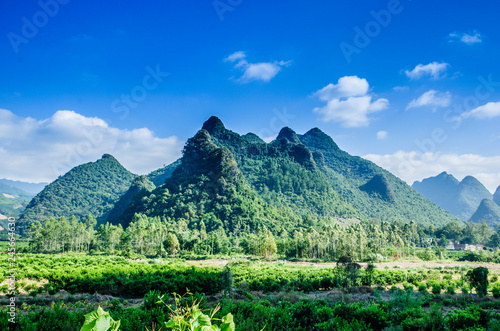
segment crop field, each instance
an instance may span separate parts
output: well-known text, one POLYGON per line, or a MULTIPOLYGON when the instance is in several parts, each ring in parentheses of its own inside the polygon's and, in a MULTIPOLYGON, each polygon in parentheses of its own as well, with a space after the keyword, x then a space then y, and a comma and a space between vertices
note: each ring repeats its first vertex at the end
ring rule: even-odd
MULTIPOLYGON (((487 287, 485 295, 478 295, 478 290, 466 275, 476 267, 466 263, 428 263, 396 262, 375 264, 290 262, 280 261, 251 261, 245 258, 192 261, 176 259, 150 259, 130 260, 123 257, 102 255, 64 254, 50 255, 21 253, 16 256, 17 277, 15 282, 17 297, 18 322, 15 326, 20 330, 79 330, 85 319, 84 315, 100 306, 108 312, 113 319, 122 321, 120 330, 143 330, 161 325, 170 318, 167 305, 157 303, 159 296, 164 295, 165 304, 173 304, 172 294, 191 292, 208 310, 218 304, 222 307, 215 317, 232 313, 238 330, 381 330, 460 330, 465 326, 481 330, 495 329, 499 324, 500 298, 500 285, 497 265, 488 263, 487 287)), ((8 302, 8 256, 3 253, 0 257, 0 287, 3 309, 0 313, 2 323, 8 319, 6 306, 8 302)), ((2 331, 8 326, 1 324, 2 331)))

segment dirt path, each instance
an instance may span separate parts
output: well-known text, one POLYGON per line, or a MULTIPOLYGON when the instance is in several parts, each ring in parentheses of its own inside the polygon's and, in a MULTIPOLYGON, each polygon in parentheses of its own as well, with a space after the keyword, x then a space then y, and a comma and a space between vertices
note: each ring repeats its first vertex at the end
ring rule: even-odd
MULTIPOLYGON (((488 263, 457 262, 451 261, 435 262, 428 262, 422 261, 418 262, 402 261, 375 263, 378 269, 382 269, 387 267, 392 268, 396 267, 403 268, 421 268, 454 267, 470 267, 474 268, 479 267, 485 267, 491 270, 500 270, 500 264, 488 263)), ((230 260, 214 259, 212 260, 206 260, 186 261, 185 264, 202 267, 218 267, 223 268, 230 260)), ((287 261, 285 262, 279 262, 288 265, 310 266, 319 267, 335 267, 336 263, 332 262, 326 263, 300 262, 291 262, 287 261)), ((277 261, 271 261, 269 262, 262 262, 265 263, 277 263, 277 261)), ((364 267, 368 263, 359 263, 364 267)))

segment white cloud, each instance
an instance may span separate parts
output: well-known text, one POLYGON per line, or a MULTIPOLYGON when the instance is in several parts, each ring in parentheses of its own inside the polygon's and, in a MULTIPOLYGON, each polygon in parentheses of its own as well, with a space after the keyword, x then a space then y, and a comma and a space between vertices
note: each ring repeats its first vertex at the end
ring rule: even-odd
POLYGON ((405 73, 410 80, 419 79, 423 77, 428 76, 434 79, 437 79, 441 77, 445 74, 449 64, 445 63, 434 62, 424 65, 419 63, 412 71, 406 70, 405 73))
POLYGON ((180 156, 183 144, 177 137, 160 138, 155 136, 153 132, 146 128, 130 130, 124 130, 109 126, 104 120, 96 117, 86 117, 73 111, 64 110, 58 111, 49 118, 41 120, 16 116, 11 111, 0 109, 0 167, 0 178, 6 178, 34 182, 51 181, 77 165, 99 159, 103 154, 108 153, 114 156, 129 170, 138 174, 145 174, 173 161, 180 156))
POLYGON ((449 92, 439 93, 435 90, 429 90, 423 94, 418 98, 411 101, 406 108, 406 110, 413 108, 421 107, 425 106, 429 106, 433 107, 434 112, 438 107, 448 107, 451 102, 451 95, 449 92))
POLYGON ((405 181, 410 185, 415 181, 430 177, 435 176, 444 171, 453 174, 456 178, 460 180, 468 175, 472 175, 482 182, 492 193, 500 184, 500 170, 497 165, 500 164, 500 156, 486 157, 474 154, 461 154, 424 153, 413 151, 409 152, 403 151, 398 151, 393 154, 381 155, 373 154, 365 155, 364 157, 391 172, 405 181))
POLYGON ((223 61, 230 62, 234 62, 238 60, 244 59, 246 56, 245 52, 241 51, 238 51, 234 53, 225 58, 225 60, 223 61))
POLYGON ((474 30, 471 34, 467 33, 455 32, 450 33, 448 37, 450 42, 458 41, 469 45, 477 43, 482 43, 483 39, 482 35, 478 32, 474 30))
POLYGON ((386 131, 378 131, 376 135, 378 140, 385 140, 388 136, 388 132, 386 131))
POLYGON ((368 115, 388 108, 389 101, 383 97, 372 102, 372 96, 368 95, 369 85, 367 81, 356 76, 346 76, 340 78, 336 84, 331 83, 313 94, 314 96, 325 102, 326 106, 314 108, 314 112, 321 114, 324 122, 332 121, 340 123, 345 127, 359 127, 368 126, 370 119, 368 115))
POLYGON ((241 83, 248 83, 254 81, 259 81, 268 82, 276 76, 280 72, 282 68, 290 65, 292 61, 278 61, 270 62, 250 63, 246 60, 246 56, 245 52, 239 51, 230 55, 223 60, 226 62, 231 62, 235 63, 234 66, 235 69, 239 69, 243 74, 235 80, 241 83))
POLYGON ((409 90, 409 86, 396 86, 392 88, 394 89, 393 90, 397 92, 401 92, 409 90))
POLYGON ((478 107, 470 111, 463 113, 459 118, 463 119, 471 117, 479 119, 489 119, 497 117, 500 117, 500 102, 490 102, 486 104, 478 107))

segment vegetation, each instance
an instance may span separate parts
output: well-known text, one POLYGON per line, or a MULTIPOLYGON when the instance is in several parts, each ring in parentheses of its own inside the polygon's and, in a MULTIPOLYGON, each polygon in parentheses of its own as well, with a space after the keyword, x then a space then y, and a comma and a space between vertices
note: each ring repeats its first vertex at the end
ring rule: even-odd
POLYGON ((150 217, 159 216, 163 222, 186 222, 190 228, 199 227, 202 220, 208 232, 223 229, 226 234, 253 231, 266 227, 275 235, 285 230, 289 233, 313 223, 320 223, 326 218, 339 219, 376 219, 389 222, 413 222, 423 225, 439 225, 459 220, 429 202, 402 181, 373 163, 340 150, 333 140, 318 129, 313 129, 302 136, 285 127, 274 142, 267 144, 252 134, 241 136, 225 128, 218 118, 212 117, 204 124, 203 129, 187 142, 182 159, 132 183, 135 176, 126 170, 109 154, 96 162, 78 166, 48 186, 31 201, 21 219, 27 225, 37 220, 41 222, 45 219, 74 216, 81 221, 91 213, 101 225, 106 222, 126 228, 138 212, 150 217), (160 186, 150 193, 155 183, 160 186))
POLYGON ((93 163, 88 163, 76 167, 44 188, 45 189, 31 200, 19 221, 26 226, 36 221, 42 222, 46 219, 64 217, 68 218, 73 215, 81 221, 91 214, 100 222, 106 219, 106 214, 112 209, 114 204, 118 199, 130 186, 135 176, 127 170, 111 155, 105 154, 101 159, 93 163))
MULTIPOLYGON (((458 330, 465 327, 482 330, 499 328, 499 317, 495 310, 500 308, 494 298, 500 297, 500 285, 496 272, 489 278, 487 269, 466 267, 430 268, 382 268, 380 263, 394 260, 500 262, 499 251, 461 252, 445 250, 450 241, 499 247, 500 236, 485 223, 463 222, 434 205, 393 175, 370 162, 340 150, 333 140, 317 128, 299 136, 289 128, 283 128, 274 142, 267 144, 253 134, 241 136, 225 128, 218 118, 211 117, 195 136, 186 142, 181 159, 146 176, 136 176, 127 171, 111 156, 75 168, 51 184, 32 200, 22 218, 27 247, 17 246, 15 287, 25 298, 16 326, 22 330, 79 330, 96 330, 100 327, 113 330, 234 330, 236 324, 240 330, 458 330), (232 260, 223 266, 194 266, 183 260, 215 257, 232 260), (328 265, 295 265, 278 259, 293 261, 330 261, 328 265), (106 296, 106 300, 73 299, 84 293, 89 297, 106 296), (186 297, 168 294, 185 292, 188 287, 194 294, 186 297)), ((9 255, 0 253, 0 291, 5 295, 9 288, 9 255)), ((0 319, 8 315, 3 309, 0 319)))
POLYGON ((444 258, 448 256, 456 260, 476 262, 491 262, 499 260, 493 252, 448 251, 443 248, 451 241, 472 244, 486 243, 490 247, 498 247, 500 235, 490 230, 486 224, 469 223, 464 227, 452 222, 440 228, 424 227, 412 222, 408 224, 371 221, 346 223, 342 224, 332 219, 325 219, 322 224, 318 224, 308 217, 300 220, 305 226, 294 228, 281 228, 281 233, 275 228, 257 227, 254 233, 227 232, 221 227, 210 230, 203 220, 198 223, 196 219, 166 220, 159 216, 147 216, 143 214, 136 214, 127 228, 123 229, 121 225, 101 224, 95 231, 96 220, 90 215, 83 222, 78 222, 74 216, 68 220, 64 218, 47 220, 43 223, 35 222, 28 228, 29 251, 34 253, 99 252, 132 256, 136 254, 161 257, 192 256, 202 256, 218 254, 240 254, 266 257, 277 256, 302 259, 320 259, 328 261, 335 261, 342 256, 348 256, 357 261, 369 261, 378 262, 395 258, 418 258, 426 261, 444 258))
MULTIPOLYGON (((235 330, 235 325, 241 330, 329 330, 337 328, 349 330, 381 330, 386 328, 456 330, 476 328, 482 330, 498 328, 500 316, 496 311, 500 308, 499 302, 490 298, 489 292, 499 287, 498 278, 483 299, 467 294, 443 293, 442 288, 458 287, 465 280, 472 289, 475 281, 465 274, 482 274, 481 268, 465 270, 458 267, 405 269, 393 269, 361 267, 357 268, 347 259, 339 259, 338 266, 303 266, 235 261, 223 268, 205 267, 186 267, 183 263, 153 262, 136 262, 117 257, 74 255, 32 255, 20 254, 18 291, 23 291, 29 282, 37 277, 49 280, 43 287, 32 288, 33 297, 23 296, 16 325, 19 330, 100 330, 97 325, 103 325, 109 330, 157 330, 162 326, 168 329, 181 330, 211 325, 213 330, 235 330), (70 294, 63 302, 60 295, 62 288, 74 293, 84 292, 120 295, 99 302, 75 301, 70 294), (174 293, 172 297, 166 293, 185 292, 188 285, 196 286, 194 294, 182 297, 174 293), (43 302, 39 293, 57 294, 51 303, 43 302), (433 290, 416 293, 412 284, 427 287, 433 290), (136 292, 115 291, 121 287, 131 288, 132 282, 136 292), (144 298, 139 305, 127 303, 135 297, 144 298), (172 285, 162 286, 160 280, 172 285), (377 288, 369 286, 370 279, 377 288), (207 282, 200 282, 200 278, 206 278, 207 282), (80 282, 72 282, 77 277, 80 282), (209 295, 223 293, 215 297, 209 295)), ((4 307, 0 314, 0 328, 7 328, 7 313, 4 307)), ((2 266, 7 262, 5 257, 2 266)))
POLYGON ((471 216, 470 221, 475 222, 486 222, 490 227, 495 228, 500 225, 500 206, 496 204, 493 200, 487 199, 482 199, 481 203, 473 215, 471 216))

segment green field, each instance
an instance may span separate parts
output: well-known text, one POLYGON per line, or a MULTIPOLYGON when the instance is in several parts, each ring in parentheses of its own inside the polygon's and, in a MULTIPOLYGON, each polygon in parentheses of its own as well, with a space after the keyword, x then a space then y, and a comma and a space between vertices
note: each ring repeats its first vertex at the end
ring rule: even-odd
MULTIPOLYGON (((161 324, 169 319, 169 309, 164 305, 155 303, 161 293, 171 297, 173 292, 184 294, 188 289, 210 309, 220 302, 221 310, 215 315, 220 317, 230 312, 234 315, 237 330, 289 330, 458 330, 465 326, 479 330, 495 330, 498 325, 500 302, 496 298, 500 296, 497 266, 491 263, 486 296, 478 296, 466 276, 473 268, 464 263, 458 265, 445 260, 442 267, 394 267, 383 263, 375 265, 346 262, 338 264, 293 263, 282 261, 251 261, 245 258, 234 258, 228 261, 217 260, 191 261, 160 259, 129 260, 123 257, 106 255, 60 254, 47 255, 18 253, 16 257, 16 281, 18 317, 17 330, 80 330, 85 314, 100 306, 111 313, 113 319, 122 321, 120 330, 144 330, 156 323, 161 324)), ((2 305, 8 304, 7 254, 0 254, 2 305)), ((0 329, 4 329, 7 318, 5 305, 0 315, 0 329)))

